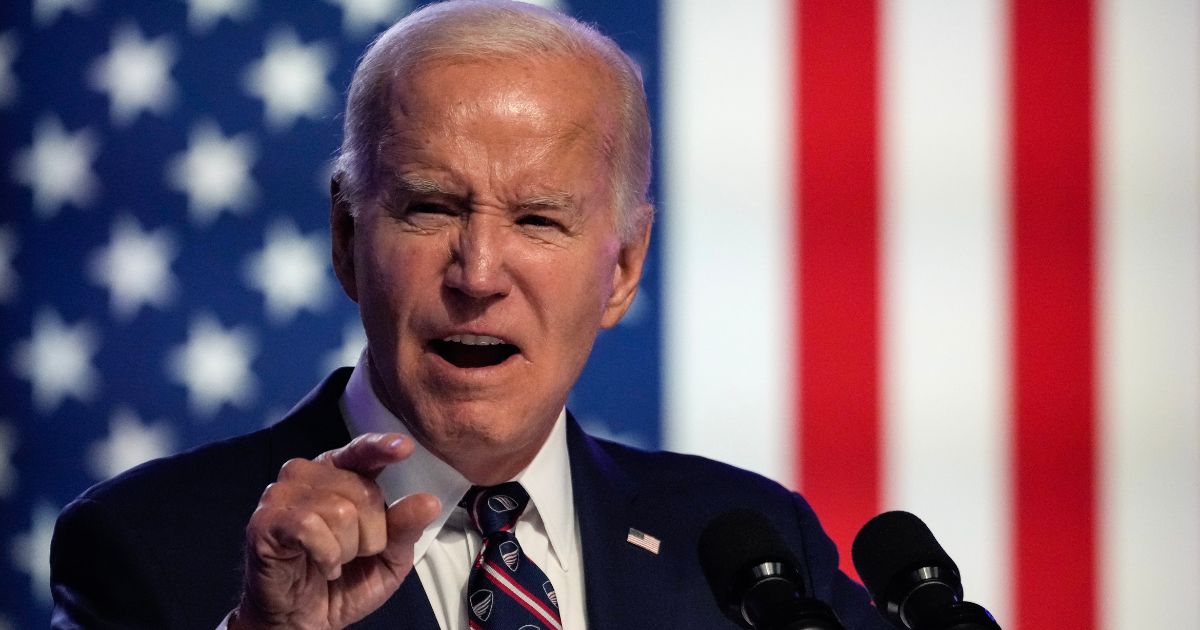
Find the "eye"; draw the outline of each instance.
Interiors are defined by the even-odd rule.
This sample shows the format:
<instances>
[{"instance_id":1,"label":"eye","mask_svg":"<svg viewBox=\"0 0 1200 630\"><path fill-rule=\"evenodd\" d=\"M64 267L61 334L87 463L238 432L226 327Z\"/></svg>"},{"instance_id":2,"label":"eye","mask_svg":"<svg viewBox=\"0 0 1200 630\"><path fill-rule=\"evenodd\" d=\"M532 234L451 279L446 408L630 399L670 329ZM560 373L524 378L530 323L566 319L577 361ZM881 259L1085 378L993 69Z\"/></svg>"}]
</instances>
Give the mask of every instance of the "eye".
<instances>
[{"instance_id":1,"label":"eye","mask_svg":"<svg viewBox=\"0 0 1200 630\"><path fill-rule=\"evenodd\" d=\"M455 219L461 215L461 211L453 206L433 201L410 201L405 207L400 219L406 224L412 228L420 231L427 232L438 230L450 225Z\"/></svg>"},{"instance_id":2,"label":"eye","mask_svg":"<svg viewBox=\"0 0 1200 630\"><path fill-rule=\"evenodd\" d=\"M427 214L450 215L457 214L457 211L443 204L432 202L413 202L408 205L407 210L408 214Z\"/></svg>"},{"instance_id":3,"label":"eye","mask_svg":"<svg viewBox=\"0 0 1200 630\"><path fill-rule=\"evenodd\" d=\"M544 215L536 214L526 214L517 219L516 223L519 225L538 228L547 228L562 229L562 224L558 221Z\"/></svg>"}]
</instances>

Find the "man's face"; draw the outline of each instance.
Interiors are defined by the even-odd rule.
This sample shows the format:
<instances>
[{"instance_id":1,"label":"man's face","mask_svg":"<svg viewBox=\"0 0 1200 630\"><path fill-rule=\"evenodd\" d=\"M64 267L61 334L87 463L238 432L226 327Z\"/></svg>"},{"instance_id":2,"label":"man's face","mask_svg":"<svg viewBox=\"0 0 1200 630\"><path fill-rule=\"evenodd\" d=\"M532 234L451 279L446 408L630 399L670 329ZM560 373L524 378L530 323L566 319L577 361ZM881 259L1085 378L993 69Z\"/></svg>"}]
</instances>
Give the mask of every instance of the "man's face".
<instances>
[{"instance_id":1,"label":"man's face","mask_svg":"<svg viewBox=\"0 0 1200 630\"><path fill-rule=\"evenodd\" d=\"M339 203L333 211L335 269L347 293L358 302L367 335L373 385L386 406L405 420L423 444L478 483L503 481L525 466L543 442L589 354L598 329L615 325L633 299L646 249L646 237L623 246L616 230L608 164L602 145L615 123L606 81L600 81L589 63L553 59L524 63L431 64L393 89L392 127L396 134L384 144L379 194L353 220Z\"/></svg>"}]
</instances>

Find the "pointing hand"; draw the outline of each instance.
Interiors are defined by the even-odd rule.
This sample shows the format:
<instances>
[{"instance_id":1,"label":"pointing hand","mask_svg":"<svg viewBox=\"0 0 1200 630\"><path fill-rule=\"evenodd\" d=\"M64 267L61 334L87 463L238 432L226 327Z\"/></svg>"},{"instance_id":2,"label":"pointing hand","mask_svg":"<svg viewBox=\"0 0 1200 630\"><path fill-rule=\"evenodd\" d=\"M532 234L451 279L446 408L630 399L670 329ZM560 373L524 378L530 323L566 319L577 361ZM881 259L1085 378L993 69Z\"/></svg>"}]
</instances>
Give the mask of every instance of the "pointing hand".
<instances>
[{"instance_id":1,"label":"pointing hand","mask_svg":"<svg viewBox=\"0 0 1200 630\"><path fill-rule=\"evenodd\" d=\"M229 621L229 628L302 628L339 629L357 621L379 608L399 587L413 566L413 545L440 510L439 501L430 494L413 494L387 507L375 479L386 465L406 459L413 451L412 439L390 433L362 435L343 447L323 453L313 460L291 459L281 469L277 482L266 488L246 530L246 564L242 600Z\"/></svg>"}]
</instances>

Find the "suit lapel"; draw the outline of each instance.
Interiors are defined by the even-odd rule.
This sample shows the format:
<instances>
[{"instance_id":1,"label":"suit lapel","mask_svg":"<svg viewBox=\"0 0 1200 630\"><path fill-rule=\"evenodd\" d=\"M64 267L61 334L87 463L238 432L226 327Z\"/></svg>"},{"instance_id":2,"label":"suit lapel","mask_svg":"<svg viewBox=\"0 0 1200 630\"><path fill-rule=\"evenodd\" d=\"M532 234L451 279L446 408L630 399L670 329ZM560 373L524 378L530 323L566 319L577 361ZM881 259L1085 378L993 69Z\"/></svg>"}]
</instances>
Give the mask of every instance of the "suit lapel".
<instances>
[{"instance_id":1,"label":"suit lapel","mask_svg":"<svg viewBox=\"0 0 1200 630\"><path fill-rule=\"evenodd\" d=\"M669 541L663 541L659 554L655 554L627 542L630 528L641 529L652 534L660 528L638 504L638 483L569 417L568 436L574 498L582 544L588 624L590 630L637 628L666 628L672 626L674 598L663 596L672 591L682 574L680 550L672 548Z\"/></svg>"},{"instance_id":2,"label":"suit lapel","mask_svg":"<svg viewBox=\"0 0 1200 630\"><path fill-rule=\"evenodd\" d=\"M394 630L398 628L435 629L439 627L423 586L415 570L410 572L398 591L381 607L358 623L351 625L356 630Z\"/></svg>"},{"instance_id":3,"label":"suit lapel","mask_svg":"<svg viewBox=\"0 0 1200 630\"><path fill-rule=\"evenodd\" d=\"M283 419L270 428L270 453L268 465L270 478L274 479L280 468L287 460L298 457L310 459L325 451L340 447L349 442L350 436L341 415L338 403L351 373L351 368L340 368L332 373L289 411Z\"/></svg>"}]
</instances>

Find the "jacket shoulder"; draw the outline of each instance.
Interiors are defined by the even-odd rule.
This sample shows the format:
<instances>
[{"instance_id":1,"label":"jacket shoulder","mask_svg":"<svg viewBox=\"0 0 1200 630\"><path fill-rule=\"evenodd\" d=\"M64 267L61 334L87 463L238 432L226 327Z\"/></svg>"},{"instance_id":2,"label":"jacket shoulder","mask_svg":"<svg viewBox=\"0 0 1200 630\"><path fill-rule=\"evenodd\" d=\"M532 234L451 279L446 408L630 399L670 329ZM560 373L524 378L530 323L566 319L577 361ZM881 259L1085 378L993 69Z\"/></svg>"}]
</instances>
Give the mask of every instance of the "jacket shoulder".
<instances>
[{"instance_id":1,"label":"jacket shoulder","mask_svg":"<svg viewBox=\"0 0 1200 630\"><path fill-rule=\"evenodd\" d=\"M55 602L54 627L214 627L235 603L240 583L242 531L263 487L269 482L262 462L248 456L264 436L253 434L142 465L88 490L65 508L57 521L51 547L51 582Z\"/></svg>"},{"instance_id":2,"label":"jacket shoulder","mask_svg":"<svg viewBox=\"0 0 1200 630\"><path fill-rule=\"evenodd\" d=\"M283 461L295 457L313 457L321 452L344 444L349 438L336 403L348 376L348 368L335 372L298 404L279 422L267 428L200 446L178 454L145 463L85 491L79 498L120 507L134 507L160 495L176 496L185 501L227 503L234 497L239 486L257 500L263 486L273 481Z\"/></svg>"},{"instance_id":3,"label":"jacket shoulder","mask_svg":"<svg viewBox=\"0 0 1200 630\"><path fill-rule=\"evenodd\" d=\"M763 475L704 457L663 451L651 452L597 438L590 438L595 447L630 479L630 485L636 488L635 511L664 534L683 541L688 549L695 549L700 531L715 517L731 510L750 510L763 516L779 534L784 543L803 561L808 583L816 597L831 604L846 627L853 630L878 630L889 626L874 610L864 589L840 570L838 552L809 503L798 493Z\"/></svg>"},{"instance_id":4,"label":"jacket shoulder","mask_svg":"<svg viewBox=\"0 0 1200 630\"><path fill-rule=\"evenodd\" d=\"M599 438L592 438L601 450L632 477L636 478L642 492L691 495L699 493L711 501L732 500L745 496L755 502L791 502L802 498L776 481L757 473L702 456L665 451L649 451Z\"/></svg>"},{"instance_id":5,"label":"jacket shoulder","mask_svg":"<svg viewBox=\"0 0 1200 630\"><path fill-rule=\"evenodd\" d=\"M244 529L265 487L274 481L282 462L293 457L309 457L344 443L348 438L331 390L341 391L337 382L327 391L331 378L285 418L269 428L217 442L139 466L87 490L65 508L57 521L51 547L51 581L55 604L54 627L145 627L168 628L215 627L235 603L240 590Z\"/></svg>"}]
</instances>

